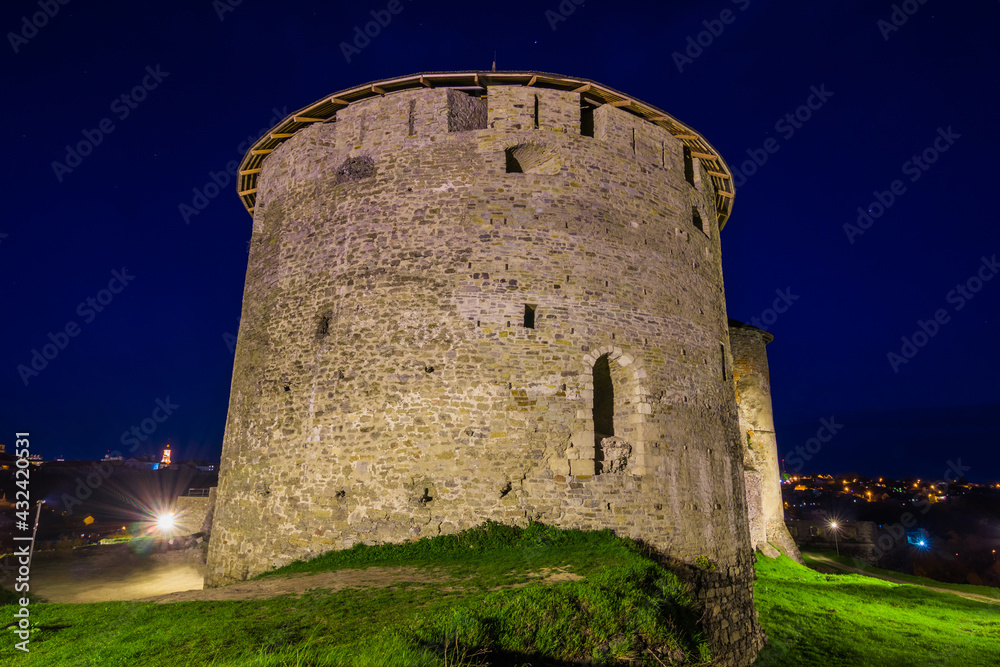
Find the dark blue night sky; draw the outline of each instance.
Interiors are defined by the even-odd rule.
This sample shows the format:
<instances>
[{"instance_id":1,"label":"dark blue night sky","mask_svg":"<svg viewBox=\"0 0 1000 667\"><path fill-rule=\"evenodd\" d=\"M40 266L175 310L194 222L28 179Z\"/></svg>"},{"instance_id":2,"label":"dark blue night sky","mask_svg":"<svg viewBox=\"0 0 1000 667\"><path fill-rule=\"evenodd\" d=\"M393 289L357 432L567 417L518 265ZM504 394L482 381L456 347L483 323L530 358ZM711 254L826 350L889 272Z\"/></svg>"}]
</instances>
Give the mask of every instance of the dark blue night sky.
<instances>
[{"instance_id":1,"label":"dark blue night sky","mask_svg":"<svg viewBox=\"0 0 1000 667\"><path fill-rule=\"evenodd\" d=\"M998 337L1000 228L994 209L1000 137L997 121L1000 3L933 0L806 2L751 0L664 3L587 1L482 3L382 1L354 3L209 0L147 3L16 0L0 10L0 62L5 90L3 182L6 186L0 234L4 360L0 368L0 441L11 447L15 431L30 431L34 450L46 457L99 458L115 448L129 455L158 453L169 441L177 458L219 459L252 221L239 202L231 172L250 142L282 116L336 91L374 80L424 71L489 70L496 52L497 69L552 72L596 80L659 107L703 133L737 173L734 211L722 236L729 315L775 333L769 349L779 451L804 471L952 478L955 463L970 480L1000 479L1000 406ZM824 419L842 426L808 461L794 453L822 428ZM387 21L376 36L346 48L373 13ZM154 418L155 433L133 441L128 430Z\"/></svg>"}]
</instances>

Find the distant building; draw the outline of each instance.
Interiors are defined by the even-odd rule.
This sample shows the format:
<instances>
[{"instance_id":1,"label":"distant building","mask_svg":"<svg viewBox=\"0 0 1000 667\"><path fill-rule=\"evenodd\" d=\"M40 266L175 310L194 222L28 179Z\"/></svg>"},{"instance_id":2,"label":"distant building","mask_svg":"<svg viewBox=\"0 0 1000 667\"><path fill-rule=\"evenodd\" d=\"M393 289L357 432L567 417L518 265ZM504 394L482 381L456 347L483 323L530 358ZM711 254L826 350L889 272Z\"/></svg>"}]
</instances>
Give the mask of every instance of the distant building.
<instances>
[{"instance_id":1,"label":"distant building","mask_svg":"<svg viewBox=\"0 0 1000 667\"><path fill-rule=\"evenodd\" d=\"M122 461L123 457L121 455L113 456L108 451L102 460L105 461ZM56 460L61 460L60 458Z\"/></svg>"}]
</instances>

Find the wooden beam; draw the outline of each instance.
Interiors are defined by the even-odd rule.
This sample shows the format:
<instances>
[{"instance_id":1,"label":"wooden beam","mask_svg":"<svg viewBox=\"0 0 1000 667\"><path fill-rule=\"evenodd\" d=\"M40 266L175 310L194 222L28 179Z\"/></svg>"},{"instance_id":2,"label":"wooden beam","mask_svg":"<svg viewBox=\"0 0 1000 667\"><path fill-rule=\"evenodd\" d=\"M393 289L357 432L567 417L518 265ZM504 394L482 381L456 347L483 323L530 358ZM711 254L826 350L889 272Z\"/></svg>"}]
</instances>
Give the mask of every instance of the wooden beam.
<instances>
[{"instance_id":1,"label":"wooden beam","mask_svg":"<svg viewBox=\"0 0 1000 667\"><path fill-rule=\"evenodd\" d=\"M720 172L709 170L707 170L708 175L726 179L730 179L730 175Z\"/></svg>"},{"instance_id":2,"label":"wooden beam","mask_svg":"<svg viewBox=\"0 0 1000 667\"><path fill-rule=\"evenodd\" d=\"M271 139L286 139L292 137L295 133L272 133L267 136Z\"/></svg>"},{"instance_id":3,"label":"wooden beam","mask_svg":"<svg viewBox=\"0 0 1000 667\"><path fill-rule=\"evenodd\" d=\"M692 158L697 158L713 160L717 160L719 159L717 155L706 153L692 151L691 154Z\"/></svg>"},{"instance_id":4,"label":"wooden beam","mask_svg":"<svg viewBox=\"0 0 1000 667\"><path fill-rule=\"evenodd\" d=\"M734 194L729 192L718 190L717 195L731 199L735 198L734 197Z\"/></svg>"},{"instance_id":5,"label":"wooden beam","mask_svg":"<svg viewBox=\"0 0 1000 667\"><path fill-rule=\"evenodd\" d=\"M262 168L254 168L256 169L241 170L239 171L239 175L249 175L259 173L262 171Z\"/></svg>"},{"instance_id":6,"label":"wooden beam","mask_svg":"<svg viewBox=\"0 0 1000 667\"><path fill-rule=\"evenodd\" d=\"M237 194L240 196L244 196L255 193L258 189L255 187L250 189L242 191L241 191Z\"/></svg>"},{"instance_id":7,"label":"wooden beam","mask_svg":"<svg viewBox=\"0 0 1000 667\"><path fill-rule=\"evenodd\" d=\"M584 85L571 91L572 92L577 93L581 93L586 92L590 90L592 86L592 84L588 83Z\"/></svg>"},{"instance_id":8,"label":"wooden beam","mask_svg":"<svg viewBox=\"0 0 1000 667\"><path fill-rule=\"evenodd\" d=\"M253 155L266 155L272 152L273 152L274 149L257 149L249 151Z\"/></svg>"},{"instance_id":9,"label":"wooden beam","mask_svg":"<svg viewBox=\"0 0 1000 667\"><path fill-rule=\"evenodd\" d=\"M611 101L611 105L615 107L621 107L630 106L633 102L630 100L620 100L612 102Z\"/></svg>"},{"instance_id":10,"label":"wooden beam","mask_svg":"<svg viewBox=\"0 0 1000 667\"><path fill-rule=\"evenodd\" d=\"M537 81L538 77L533 75L526 85L530 87L530 86L534 86L534 85Z\"/></svg>"},{"instance_id":11,"label":"wooden beam","mask_svg":"<svg viewBox=\"0 0 1000 667\"><path fill-rule=\"evenodd\" d=\"M371 91L380 95L384 95L385 94L385 90L373 84L371 86Z\"/></svg>"},{"instance_id":12,"label":"wooden beam","mask_svg":"<svg viewBox=\"0 0 1000 667\"><path fill-rule=\"evenodd\" d=\"M294 116L292 120L299 123L307 123L322 122L328 119L315 117L299 116Z\"/></svg>"},{"instance_id":13,"label":"wooden beam","mask_svg":"<svg viewBox=\"0 0 1000 667\"><path fill-rule=\"evenodd\" d=\"M347 101L336 97L331 97L329 101L333 104L337 104L347 106L351 105L349 104L351 103Z\"/></svg>"},{"instance_id":14,"label":"wooden beam","mask_svg":"<svg viewBox=\"0 0 1000 667\"><path fill-rule=\"evenodd\" d=\"M424 76L420 76L419 79L420 84L426 87L432 87L432 85Z\"/></svg>"},{"instance_id":15,"label":"wooden beam","mask_svg":"<svg viewBox=\"0 0 1000 667\"><path fill-rule=\"evenodd\" d=\"M685 134L678 134L673 136L678 139L685 140L694 140L698 139L697 135Z\"/></svg>"}]
</instances>

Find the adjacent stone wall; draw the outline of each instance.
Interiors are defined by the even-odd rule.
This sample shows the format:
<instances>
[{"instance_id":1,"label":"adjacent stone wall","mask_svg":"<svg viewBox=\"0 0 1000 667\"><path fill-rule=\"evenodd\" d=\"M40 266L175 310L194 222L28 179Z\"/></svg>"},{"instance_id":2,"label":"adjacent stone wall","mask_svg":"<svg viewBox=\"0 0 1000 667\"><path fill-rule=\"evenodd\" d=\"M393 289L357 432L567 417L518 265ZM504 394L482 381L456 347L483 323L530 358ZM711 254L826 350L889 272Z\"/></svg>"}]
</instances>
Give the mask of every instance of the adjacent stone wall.
<instances>
[{"instance_id":1,"label":"adjacent stone wall","mask_svg":"<svg viewBox=\"0 0 1000 667\"><path fill-rule=\"evenodd\" d=\"M176 514L175 526L177 534L188 535L200 532L210 532L211 517L214 507L214 494L216 488L212 488L209 496L181 496L177 498L174 505Z\"/></svg>"},{"instance_id":2,"label":"adjacent stone wall","mask_svg":"<svg viewBox=\"0 0 1000 667\"><path fill-rule=\"evenodd\" d=\"M478 129L479 100L443 89L406 90L356 102L329 121L296 133L269 156L260 176L206 585L223 585L299 559L355 544L400 541L458 531L490 519L523 524L533 519L571 528L607 529L648 542L684 565L706 612L703 624L721 665L749 665L763 642L752 600L753 567L744 486L742 449L733 387L714 192L685 182L681 142L664 130L620 109L606 105L594 110L594 137L581 136L579 94L514 86L491 86L486 97L486 127ZM371 158L372 174L351 180L337 179L348 160ZM612 406L613 435L595 432L595 400ZM713 563L711 572L693 568L701 556ZM693 226L692 209L699 210L704 229Z\"/></svg>"},{"instance_id":3,"label":"adjacent stone wall","mask_svg":"<svg viewBox=\"0 0 1000 667\"><path fill-rule=\"evenodd\" d=\"M749 511L751 541L754 547L769 553L769 543L787 555L802 563L801 556L784 523L784 508L780 485L780 469L774 427L767 356L765 346L774 339L767 331L730 319L730 339L733 353L734 371L744 465L744 475Z\"/></svg>"}]
</instances>

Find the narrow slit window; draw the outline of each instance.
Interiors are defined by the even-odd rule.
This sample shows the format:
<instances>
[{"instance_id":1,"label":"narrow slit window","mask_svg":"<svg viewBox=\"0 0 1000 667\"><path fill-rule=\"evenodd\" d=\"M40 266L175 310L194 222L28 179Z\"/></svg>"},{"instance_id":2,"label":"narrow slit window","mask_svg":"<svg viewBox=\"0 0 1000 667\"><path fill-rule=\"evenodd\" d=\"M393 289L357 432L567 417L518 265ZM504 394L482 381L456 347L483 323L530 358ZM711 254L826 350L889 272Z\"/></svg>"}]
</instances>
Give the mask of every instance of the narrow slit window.
<instances>
[{"instance_id":1,"label":"narrow slit window","mask_svg":"<svg viewBox=\"0 0 1000 667\"><path fill-rule=\"evenodd\" d=\"M593 414L595 445L599 447L602 440L607 437L615 436L614 417L614 390L608 357L606 354L597 359L593 368Z\"/></svg>"},{"instance_id":2,"label":"narrow slit window","mask_svg":"<svg viewBox=\"0 0 1000 667\"><path fill-rule=\"evenodd\" d=\"M526 328L535 328L536 313L537 305L529 304L525 304L524 309L524 313L523 326Z\"/></svg>"},{"instance_id":3,"label":"narrow slit window","mask_svg":"<svg viewBox=\"0 0 1000 667\"><path fill-rule=\"evenodd\" d=\"M721 364L722 378L723 380L727 380L726 354L724 345L720 345Z\"/></svg>"},{"instance_id":4,"label":"narrow slit window","mask_svg":"<svg viewBox=\"0 0 1000 667\"><path fill-rule=\"evenodd\" d=\"M539 129L539 98L537 94L534 97L534 129Z\"/></svg>"},{"instance_id":5,"label":"narrow slit window","mask_svg":"<svg viewBox=\"0 0 1000 667\"><path fill-rule=\"evenodd\" d=\"M694 186L694 164L690 149L686 145L683 149L684 171L684 176L688 183Z\"/></svg>"},{"instance_id":6,"label":"narrow slit window","mask_svg":"<svg viewBox=\"0 0 1000 667\"><path fill-rule=\"evenodd\" d=\"M408 108L408 136L415 136L415 111L416 101L414 100L410 100Z\"/></svg>"}]
</instances>

